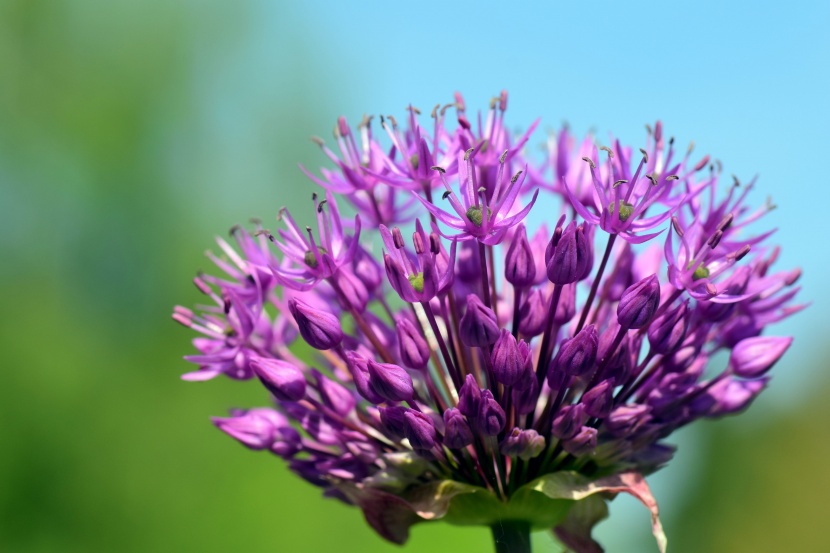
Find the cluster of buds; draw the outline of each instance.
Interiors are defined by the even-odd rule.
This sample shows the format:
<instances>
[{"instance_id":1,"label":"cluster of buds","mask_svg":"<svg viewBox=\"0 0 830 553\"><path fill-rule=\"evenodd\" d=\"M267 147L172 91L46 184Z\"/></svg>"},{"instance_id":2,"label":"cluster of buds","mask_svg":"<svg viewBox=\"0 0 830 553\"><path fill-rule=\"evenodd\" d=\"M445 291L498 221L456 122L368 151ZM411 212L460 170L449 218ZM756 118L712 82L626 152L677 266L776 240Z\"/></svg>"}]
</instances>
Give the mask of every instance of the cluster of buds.
<instances>
[{"instance_id":1,"label":"cluster of buds","mask_svg":"<svg viewBox=\"0 0 830 553\"><path fill-rule=\"evenodd\" d=\"M612 493L631 492L653 510L658 541L664 544L654 503L642 478L668 463L675 449L664 441L676 430L700 418L716 418L744 410L767 384L767 372L790 346L791 338L762 336L765 327L802 308L793 304L799 270L772 271L779 250L765 244L771 233L753 234L747 228L769 209L752 210L745 201L753 184L730 183L726 194L719 194L720 165L679 152L658 123L649 129L645 147L636 151L615 140L598 147L591 136L578 144L567 129L551 136L548 156L539 162L526 154L524 146L535 126L516 140L503 124L508 94L503 93L471 124L463 98L432 110L431 123L422 126L419 110L409 107L405 129L392 116L380 117L383 141L375 137L372 118L364 118L354 133L342 117L335 128L336 152L315 138L336 168L307 173L325 191L323 201L314 196L315 227L300 227L286 210L280 210L280 231L233 229L236 248L220 238L221 255L211 257L224 275L200 275L194 282L210 301L196 311L177 306L173 318L201 334L192 342L199 353L185 358L199 366L183 378L200 381L222 375L241 380L258 379L272 397L270 407L233 411L213 424L252 450L268 450L287 461L293 471L331 496L362 508L370 524L387 539L402 543L412 522L446 515L458 494L487 494L495 508L477 523L528 517L527 525L554 527L560 539L577 551L594 551L589 528L599 517L572 504L601 505ZM517 504L539 493L560 506L538 519ZM551 216L530 237L524 220L540 203ZM337 201L349 203L355 220L342 219ZM725 350L729 362L710 366L709 359Z\"/></svg>"}]
</instances>

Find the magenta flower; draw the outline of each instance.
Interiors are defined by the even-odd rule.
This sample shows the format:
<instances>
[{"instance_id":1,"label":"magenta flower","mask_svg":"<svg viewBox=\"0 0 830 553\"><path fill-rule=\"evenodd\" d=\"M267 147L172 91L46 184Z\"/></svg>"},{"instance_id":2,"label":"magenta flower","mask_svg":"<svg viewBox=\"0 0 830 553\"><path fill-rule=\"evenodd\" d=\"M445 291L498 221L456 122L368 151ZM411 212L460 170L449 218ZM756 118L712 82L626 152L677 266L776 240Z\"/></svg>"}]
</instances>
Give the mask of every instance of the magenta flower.
<instances>
[{"instance_id":1,"label":"magenta flower","mask_svg":"<svg viewBox=\"0 0 830 553\"><path fill-rule=\"evenodd\" d=\"M212 419L217 428L249 449L270 452L288 461L289 469L330 496L361 509L369 525L387 540L403 544L413 523L438 519L491 526L500 551L528 552L530 530L552 529L563 545L578 553L602 551L590 532L616 494L630 493L649 509L659 549L667 547L655 503L644 478L671 461L671 433L701 418L718 418L745 410L769 382L769 372L791 346L792 338L765 335L766 327L804 308L795 301L800 270L773 271L779 249L766 244L772 233L749 231L770 207L748 208L750 186L719 192L720 168L679 156L657 122L633 166L633 149L614 141L602 156L590 137L578 144L566 129L552 136L548 157L539 164L523 152L536 124L516 140L505 129L506 92L471 123L463 97L431 111L431 124L421 126L418 109L409 108L405 129L391 116L382 117L380 136L373 136L369 117L353 133L342 117L334 128L339 154L320 144L334 167L310 178L326 189L324 201L315 200L316 232L281 212L285 227L272 236L257 223L252 232L234 228L235 247L220 239L221 256L209 254L222 276L200 275L193 281L207 299L205 306L174 308L173 319L199 333L192 343L197 353L185 358L199 367L182 378L202 381L219 375L261 383L267 406ZM523 224L541 192L546 203L548 225L529 230ZM342 223L335 197L357 211L353 226ZM638 247L668 229L664 243ZM730 362L707 367L714 355ZM525 205L518 200L532 189L532 198ZM361 219L371 223L361 235Z\"/></svg>"}]
</instances>

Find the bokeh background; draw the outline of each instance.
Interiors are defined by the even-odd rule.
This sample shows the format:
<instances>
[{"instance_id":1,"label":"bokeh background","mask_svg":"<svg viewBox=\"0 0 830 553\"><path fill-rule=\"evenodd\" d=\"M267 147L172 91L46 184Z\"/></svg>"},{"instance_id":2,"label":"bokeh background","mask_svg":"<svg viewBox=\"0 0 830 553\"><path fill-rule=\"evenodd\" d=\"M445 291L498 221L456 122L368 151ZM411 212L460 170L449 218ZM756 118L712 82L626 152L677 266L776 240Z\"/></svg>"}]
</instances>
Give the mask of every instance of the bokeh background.
<instances>
[{"instance_id":1,"label":"bokeh background","mask_svg":"<svg viewBox=\"0 0 830 553\"><path fill-rule=\"evenodd\" d=\"M754 199L760 204L768 193L779 206L766 220L784 246L783 265L804 267L802 298L813 306L776 330L797 336L791 353L776 367L772 387L744 416L697 426L679 434L680 452L672 465L652 480L674 552L830 551L827 511L830 407L826 333L829 267L826 242L830 191L827 179L830 71L830 3L816 2L666 2L563 3L324 2L72 1L0 1L0 552L239 552L394 551L367 528L358 512L319 497L315 489L289 474L278 458L246 451L209 425L208 416L267 401L258 384L222 380L190 384L180 381L191 334L168 319L173 304L193 304L198 297L190 282L214 236L254 215L270 222L282 204L307 214L311 189L297 169L298 161L313 167L325 161L306 137L325 134L340 113L355 121L364 113L401 113L409 101L426 109L462 90L470 106L482 106L503 87L511 92L510 122L519 129L541 115L543 129L568 121L577 132L612 130L630 144L644 140L643 124L662 118L669 133L723 159L727 174L762 175ZM611 553L653 551L646 511L632 501L619 499L598 532ZM428 524L417 527L404 551L488 551L489 531ZM542 533L535 537L538 551L560 551Z\"/></svg>"}]
</instances>

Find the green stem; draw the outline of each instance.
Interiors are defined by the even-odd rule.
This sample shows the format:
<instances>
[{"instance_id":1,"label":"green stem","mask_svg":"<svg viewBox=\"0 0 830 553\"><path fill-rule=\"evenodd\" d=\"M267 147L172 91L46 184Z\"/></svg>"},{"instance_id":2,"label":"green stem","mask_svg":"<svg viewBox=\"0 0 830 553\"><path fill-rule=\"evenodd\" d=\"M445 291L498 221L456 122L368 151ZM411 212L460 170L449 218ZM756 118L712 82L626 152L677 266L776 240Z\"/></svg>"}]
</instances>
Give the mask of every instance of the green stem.
<instances>
[{"instance_id":1,"label":"green stem","mask_svg":"<svg viewBox=\"0 0 830 553\"><path fill-rule=\"evenodd\" d=\"M491 526L494 541L496 553L531 553L530 524L523 521L500 521Z\"/></svg>"}]
</instances>

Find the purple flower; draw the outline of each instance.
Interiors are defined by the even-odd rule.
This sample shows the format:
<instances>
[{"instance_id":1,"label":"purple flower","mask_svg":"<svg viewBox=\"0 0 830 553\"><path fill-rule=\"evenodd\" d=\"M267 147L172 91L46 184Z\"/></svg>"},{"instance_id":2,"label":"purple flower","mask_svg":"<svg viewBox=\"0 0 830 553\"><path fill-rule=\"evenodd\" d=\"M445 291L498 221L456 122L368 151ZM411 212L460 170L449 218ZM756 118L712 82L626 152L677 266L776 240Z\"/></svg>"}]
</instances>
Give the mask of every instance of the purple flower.
<instances>
[{"instance_id":1,"label":"purple flower","mask_svg":"<svg viewBox=\"0 0 830 553\"><path fill-rule=\"evenodd\" d=\"M354 130L338 118L332 149L315 139L334 167L313 172L303 171L325 190L325 199L313 196L316 214L303 221L279 213L285 227L272 235L256 222L252 230L233 228L230 241L218 240L219 254L209 254L219 274L198 274L193 283L205 299L197 309L175 307L172 319L196 332L193 354L185 358L197 367L183 376L187 380L207 380L223 374L238 381L258 378L272 407L231 412L212 421L224 433L251 449L289 459L289 468L323 492L363 510L367 522L385 538L398 543L405 541L410 524L423 519L441 518L449 509L458 520L504 521L540 528L538 503L548 491L561 507L566 497L585 497L558 520L544 518L544 524L574 550L602 550L591 538L589 521L575 520L579 513L599 511L612 494L631 492L652 510L655 535L664 544L655 505L643 477L666 465L675 449L663 443L674 431L701 418L719 418L745 410L769 383L768 373L790 347L793 338L767 336L767 328L805 307L795 303L801 271L775 269L780 249L769 243L772 231L753 231L772 206L751 207L752 183L731 182L722 193L720 166L676 152L673 139L664 140L662 124L651 126L641 152L612 138L608 148L597 148L593 137L578 140L565 128L550 136L546 159L539 161L524 151L536 123L518 138L506 123L507 93L493 97L488 110L474 115L457 93L453 101L430 110L429 120L410 105L401 124L393 116L367 117ZM524 222L533 208L549 223L528 231ZM353 222L341 219L337 201L358 213ZM663 243L637 246L668 230ZM493 507L493 520L484 520L480 505ZM709 359L729 359L729 365L709 367Z\"/></svg>"}]
</instances>

